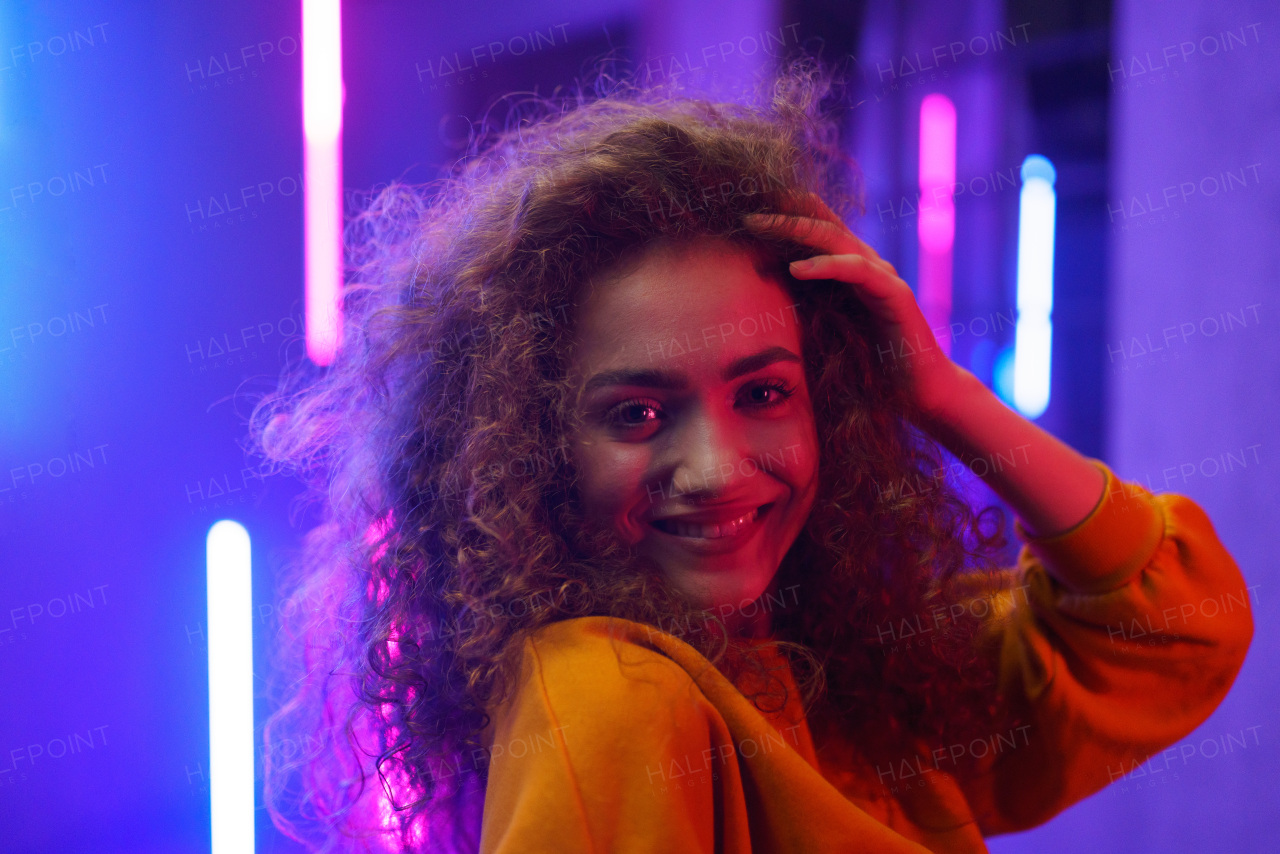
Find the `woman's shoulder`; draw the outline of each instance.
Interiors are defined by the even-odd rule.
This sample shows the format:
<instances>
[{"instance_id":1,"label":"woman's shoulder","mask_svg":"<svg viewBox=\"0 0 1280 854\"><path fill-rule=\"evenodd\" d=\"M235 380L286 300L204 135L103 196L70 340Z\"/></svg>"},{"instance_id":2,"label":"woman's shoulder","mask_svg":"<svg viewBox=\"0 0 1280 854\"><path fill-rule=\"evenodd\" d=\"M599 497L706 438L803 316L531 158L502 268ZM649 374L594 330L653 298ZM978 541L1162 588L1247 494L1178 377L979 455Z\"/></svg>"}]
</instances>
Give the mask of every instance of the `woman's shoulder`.
<instances>
[{"instance_id":1,"label":"woman's shoulder","mask_svg":"<svg viewBox=\"0 0 1280 854\"><path fill-rule=\"evenodd\" d=\"M586 701L589 695L597 700L627 698L635 701L653 694L671 698L679 691L692 695L699 693L694 680L683 665L664 653L661 643L670 637L657 628L621 618L594 616L565 619L538 628L523 640L523 674L538 675L544 689L554 694L575 693Z\"/></svg>"},{"instance_id":2,"label":"woman's shoulder","mask_svg":"<svg viewBox=\"0 0 1280 854\"><path fill-rule=\"evenodd\" d=\"M615 618L582 617L543 626L519 640L520 677L513 693L492 716L492 732L487 746L488 772L484 804L484 851L711 850L715 844L716 791L710 775L712 764L721 761L725 726L682 666L650 644L646 625ZM692 778L695 768L707 770Z\"/></svg>"},{"instance_id":3,"label":"woman's shoulder","mask_svg":"<svg viewBox=\"0 0 1280 854\"><path fill-rule=\"evenodd\" d=\"M553 726L561 731L571 755L583 761L605 748L617 756L627 742L630 750L641 749L641 743L668 744L675 737L706 740L715 711L686 669L648 642L648 633L660 631L632 621L606 617L579 617L548 624L523 637L519 654L519 673L507 698L494 711L494 724L522 730Z\"/></svg>"}]
</instances>

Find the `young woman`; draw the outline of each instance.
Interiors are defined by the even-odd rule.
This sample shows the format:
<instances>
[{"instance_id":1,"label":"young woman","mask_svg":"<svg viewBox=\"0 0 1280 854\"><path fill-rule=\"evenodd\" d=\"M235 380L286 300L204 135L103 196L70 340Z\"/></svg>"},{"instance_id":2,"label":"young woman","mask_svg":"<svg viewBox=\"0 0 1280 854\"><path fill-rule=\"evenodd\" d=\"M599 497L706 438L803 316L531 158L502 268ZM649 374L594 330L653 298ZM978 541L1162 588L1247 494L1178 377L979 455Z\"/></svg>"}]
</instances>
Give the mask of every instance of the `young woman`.
<instances>
[{"instance_id":1,"label":"young woman","mask_svg":"<svg viewBox=\"0 0 1280 854\"><path fill-rule=\"evenodd\" d=\"M985 851L983 836L1034 826L1134 769L1136 763L1194 730L1224 698L1253 632L1245 582L1201 509L1181 495L1152 495L1022 419L941 352L905 281L842 221L862 203L819 105L830 88L809 65L782 73L762 106L715 104L654 92L622 91L523 123L492 141L429 194L396 185L380 193L355 224L357 276L346 294L346 339L336 364L263 402L254 420L265 453L315 480L326 515L308 538L286 606L285 695L267 730L267 794L277 825L320 850L651 852ZM947 449L1015 509L1021 548L1012 567L995 566L1003 532L962 498Z\"/></svg>"}]
</instances>

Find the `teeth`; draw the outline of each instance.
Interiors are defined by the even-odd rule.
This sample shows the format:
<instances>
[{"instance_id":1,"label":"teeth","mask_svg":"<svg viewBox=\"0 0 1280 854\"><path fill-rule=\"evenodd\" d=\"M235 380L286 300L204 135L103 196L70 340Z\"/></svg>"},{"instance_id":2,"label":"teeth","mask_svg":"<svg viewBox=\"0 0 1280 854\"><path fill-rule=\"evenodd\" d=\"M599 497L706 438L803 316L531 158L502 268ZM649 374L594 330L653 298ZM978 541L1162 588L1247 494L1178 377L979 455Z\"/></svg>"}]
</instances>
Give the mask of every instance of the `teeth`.
<instances>
[{"instance_id":1,"label":"teeth","mask_svg":"<svg viewBox=\"0 0 1280 854\"><path fill-rule=\"evenodd\" d=\"M752 523L757 518L759 507L737 519L718 524L694 524L671 519L657 521L656 524L663 530L678 536L694 538L713 539L731 536L736 533L742 528Z\"/></svg>"}]
</instances>

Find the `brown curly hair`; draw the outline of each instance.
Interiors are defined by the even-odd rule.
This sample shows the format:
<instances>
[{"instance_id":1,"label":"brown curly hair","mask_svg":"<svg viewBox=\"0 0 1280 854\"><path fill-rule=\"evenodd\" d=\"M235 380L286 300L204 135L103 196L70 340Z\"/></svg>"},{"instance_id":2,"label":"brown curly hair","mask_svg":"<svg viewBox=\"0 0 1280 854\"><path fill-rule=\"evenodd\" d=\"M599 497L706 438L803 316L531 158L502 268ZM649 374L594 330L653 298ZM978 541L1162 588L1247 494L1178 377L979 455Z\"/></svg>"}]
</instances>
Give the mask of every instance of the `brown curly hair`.
<instances>
[{"instance_id":1,"label":"brown curly hair","mask_svg":"<svg viewBox=\"0 0 1280 854\"><path fill-rule=\"evenodd\" d=\"M1003 541L1003 516L993 532L943 478L946 456L924 433L870 316L845 284L790 280L785 264L812 252L747 232L744 214L781 211L790 193L815 191L846 219L864 210L856 165L841 154L830 106L835 84L817 62L801 59L777 74L752 104L712 103L672 91L617 85L603 95L527 103L442 180L424 188L394 184L377 194L349 225L350 283L345 292L344 342L335 362L324 371L299 365L252 414L252 435L264 456L309 482L325 517L307 536L285 589L283 640L276 654L283 694L267 728L266 799L279 828L321 850L381 847L389 840L407 850L430 838L434 850L475 850L487 768L480 736L492 708L512 690L515 642L540 626L575 616L612 615L664 628L707 621L608 531L586 523L575 489L577 475L564 443L576 424L575 391L566 378L579 293L586 283L630 252L659 240L726 239L772 264L797 301L821 454L819 493L805 528L779 567L779 588L795 589L797 606L775 615L775 635L796 666L806 703L822 702L851 727L867 726L939 739L970 731L991 700L992 662L974 644L979 621L958 619L931 644L889 648L876 630L960 600L952 581ZM689 631L682 637L728 673L751 663L722 633ZM933 488L884 488L910 481Z\"/></svg>"}]
</instances>

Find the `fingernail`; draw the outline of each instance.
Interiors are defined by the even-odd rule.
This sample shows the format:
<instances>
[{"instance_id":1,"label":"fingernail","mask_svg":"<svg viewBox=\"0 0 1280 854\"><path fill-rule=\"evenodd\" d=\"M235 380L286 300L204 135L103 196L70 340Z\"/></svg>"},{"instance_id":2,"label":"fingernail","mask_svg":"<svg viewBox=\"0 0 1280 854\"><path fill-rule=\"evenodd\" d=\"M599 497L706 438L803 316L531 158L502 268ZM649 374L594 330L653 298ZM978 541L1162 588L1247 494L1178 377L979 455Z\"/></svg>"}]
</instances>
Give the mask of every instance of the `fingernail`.
<instances>
[{"instance_id":1,"label":"fingernail","mask_svg":"<svg viewBox=\"0 0 1280 854\"><path fill-rule=\"evenodd\" d=\"M813 267L815 262L811 260L799 260L791 262L790 266L792 270L799 272L804 272L809 270Z\"/></svg>"}]
</instances>

